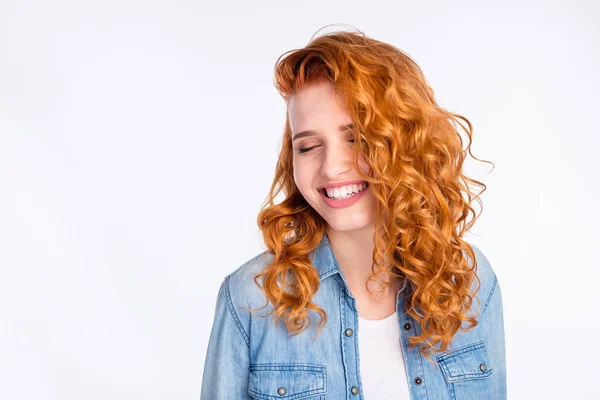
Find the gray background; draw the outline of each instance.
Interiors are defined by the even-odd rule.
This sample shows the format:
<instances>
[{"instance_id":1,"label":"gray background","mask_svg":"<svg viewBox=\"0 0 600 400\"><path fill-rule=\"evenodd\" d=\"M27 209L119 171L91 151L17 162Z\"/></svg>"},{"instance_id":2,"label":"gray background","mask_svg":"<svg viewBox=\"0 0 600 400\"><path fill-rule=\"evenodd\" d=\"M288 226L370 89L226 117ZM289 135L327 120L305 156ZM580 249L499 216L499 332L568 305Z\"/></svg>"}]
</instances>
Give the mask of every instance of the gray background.
<instances>
[{"instance_id":1,"label":"gray background","mask_svg":"<svg viewBox=\"0 0 600 400\"><path fill-rule=\"evenodd\" d=\"M490 175L490 165L469 160L466 174L487 183L482 216L467 239L484 250L496 271L504 293L509 399L591 399L598 390L596 331L598 324L598 170L599 11L597 2L502 2L501 6L474 2L337 2L47 1L1 1L0 8L0 397L4 399L198 399L218 286L226 275L263 249L255 219L270 186L285 118L285 106L272 85L275 58L287 50L304 46L321 26L338 23L325 31L354 27L404 50L420 64L442 107L466 116L474 125L474 155L497 163Z\"/></svg>"}]
</instances>

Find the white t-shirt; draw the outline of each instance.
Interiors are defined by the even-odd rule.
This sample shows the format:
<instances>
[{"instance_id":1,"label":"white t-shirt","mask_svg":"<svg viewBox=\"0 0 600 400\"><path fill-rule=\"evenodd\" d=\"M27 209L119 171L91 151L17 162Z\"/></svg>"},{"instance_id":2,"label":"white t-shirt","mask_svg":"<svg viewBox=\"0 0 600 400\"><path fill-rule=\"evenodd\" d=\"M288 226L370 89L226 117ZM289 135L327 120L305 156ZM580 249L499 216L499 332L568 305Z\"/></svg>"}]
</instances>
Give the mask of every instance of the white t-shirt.
<instances>
[{"instance_id":1,"label":"white t-shirt","mask_svg":"<svg viewBox=\"0 0 600 400\"><path fill-rule=\"evenodd\" d=\"M359 317L358 341L359 345L360 372L365 400L387 400L391 399L398 400L410 399L408 384L403 355L400 342L400 328L395 311L392 315L380 320L367 320Z\"/></svg>"}]
</instances>

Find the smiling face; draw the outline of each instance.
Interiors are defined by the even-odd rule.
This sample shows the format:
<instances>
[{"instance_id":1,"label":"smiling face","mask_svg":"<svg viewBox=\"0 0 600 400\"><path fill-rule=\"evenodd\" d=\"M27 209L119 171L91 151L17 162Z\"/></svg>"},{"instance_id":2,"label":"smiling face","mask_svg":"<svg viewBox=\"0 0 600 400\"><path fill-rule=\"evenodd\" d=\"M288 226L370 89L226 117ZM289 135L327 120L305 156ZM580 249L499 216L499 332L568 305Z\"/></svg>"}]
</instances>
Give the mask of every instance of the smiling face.
<instances>
[{"instance_id":1,"label":"smiling face","mask_svg":"<svg viewBox=\"0 0 600 400\"><path fill-rule=\"evenodd\" d=\"M292 134L294 181L300 192L308 203L323 217L331 230L346 231L374 228L377 200L369 186L365 186L364 182L352 164L354 135L352 121L345 105L343 97L335 92L333 84L329 82L309 84L290 97L288 104L288 116ZM359 161L359 168L366 174L370 173L361 151ZM330 186L328 194L321 188Z\"/></svg>"}]
</instances>

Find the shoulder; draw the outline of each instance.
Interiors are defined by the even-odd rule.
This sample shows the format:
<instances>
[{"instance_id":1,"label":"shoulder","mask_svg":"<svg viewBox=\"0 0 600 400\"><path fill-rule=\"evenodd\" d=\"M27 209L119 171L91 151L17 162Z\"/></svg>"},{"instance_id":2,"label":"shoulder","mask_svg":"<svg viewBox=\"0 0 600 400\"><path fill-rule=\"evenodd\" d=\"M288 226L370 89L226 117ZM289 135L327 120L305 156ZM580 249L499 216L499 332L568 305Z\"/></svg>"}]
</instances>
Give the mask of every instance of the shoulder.
<instances>
[{"instance_id":1,"label":"shoulder","mask_svg":"<svg viewBox=\"0 0 600 400\"><path fill-rule=\"evenodd\" d=\"M269 305L260 287L255 283L254 278L258 272L262 271L270 262L273 256L265 251L251 258L236 268L223 279L218 292L215 310L215 316L214 329L219 329L222 335L230 330L237 331L248 347L250 342L250 337L251 315L248 309L256 309ZM262 285L263 276L256 280ZM258 311L262 314L263 311Z\"/></svg>"},{"instance_id":2,"label":"shoulder","mask_svg":"<svg viewBox=\"0 0 600 400\"><path fill-rule=\"evenodd\" d=\"M265 296L257 284L254 279L257 274L265 269L273 259L273 255L265 251L256 255L244 262L227 275L224 279L221 286L228 294L228 302L230 302L233 309L238 315L242 312L242 307L253 307L251 308L262 307L265 303ZM264 276L255 280L262 285Z\"/></svg>"},{"instance_id":3,"label":"shoulder","mask_svg":"<svg viewBox=\"0 0 600 400\"><path fill-rule=\"evenodd\" d=\"M477 300L474 301L474 305L475 311L480 310L480 314L485 313L495 293L499 291L499 283L495 272L490 261L480 248L476 245L470 244L474 252L477 266L476 273L478 279L474 282L473 289L476 290L476 296ZM469 259L471 258L467 255Z\"/></svg>"}]
</instances>

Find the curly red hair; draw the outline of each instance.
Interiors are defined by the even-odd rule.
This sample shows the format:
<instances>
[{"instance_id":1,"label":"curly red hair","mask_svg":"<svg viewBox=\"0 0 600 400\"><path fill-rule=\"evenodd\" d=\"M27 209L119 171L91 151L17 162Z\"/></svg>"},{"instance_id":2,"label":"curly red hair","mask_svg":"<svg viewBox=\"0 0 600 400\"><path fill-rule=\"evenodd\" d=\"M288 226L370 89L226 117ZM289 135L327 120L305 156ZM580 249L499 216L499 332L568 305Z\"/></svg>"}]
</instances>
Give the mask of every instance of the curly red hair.
<instances>
[{"instance_id":1,"label":"curly red hair","mask_svg":"<svg viewBox=\"0 0 600 400\"><path fill-rule=\"evenodd\" d=\"M331 82L343 94L355 127L354 168L370 185L378 200L371 280L376 278L385 289L390 282L380 280L375 271L406 279L411 289L406 310L421 326L421 335L411 337L411 345L420 345L424 355L445 350L459 329L470 329L477 324L476 315L470 313L477 289L475 250L461 237L471 228L478 216L471 204L485 191L487 185L463 175L462 170L467 151L471 154L472 125L465 117L445 110L437 104L420 68L409 56L394 46L368 37L364 33L343 31L326 34L313 39L303 48L288 51L278 58L275 67L275 86L285 101L305 85L324 80ZM318 273L309 259L309 253L320 243L327 223L305 200L296 186L293 177L291 131L287 116L282 143L272 186L257 218L267 250L273 257L269 265L253 279L274 306L272 311L294 335L306 330L310 321L309 312L314 311L321 316L317 326L323 329L328 316L312 299L320 284ZM373 173L366 176L357 165L361 150ZM468 134L469 143L465 151L457 125ZM478 193L471 192L469 183L482 188ZM276 205L274 199L282 191L284 199ZM383 260L393 260L392 265L384 265ZM264 276L262 288L257 280Z\"/></svg>"}]
</instances>

